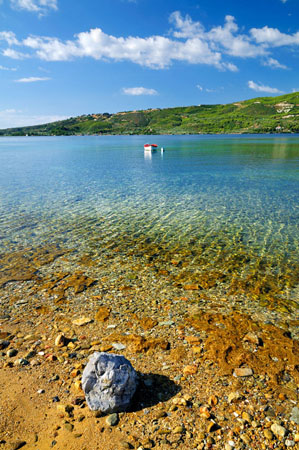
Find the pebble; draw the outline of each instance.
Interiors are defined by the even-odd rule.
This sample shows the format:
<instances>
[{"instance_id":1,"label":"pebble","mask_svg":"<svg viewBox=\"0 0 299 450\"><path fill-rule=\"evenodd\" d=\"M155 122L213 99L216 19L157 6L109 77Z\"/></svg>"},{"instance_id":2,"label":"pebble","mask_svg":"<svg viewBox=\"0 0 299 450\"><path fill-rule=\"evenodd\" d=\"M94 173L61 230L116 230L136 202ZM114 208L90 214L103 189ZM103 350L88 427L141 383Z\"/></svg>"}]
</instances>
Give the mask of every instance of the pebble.
<instances>
[{"instance_id":1,"label":"pebble","mask_svg":"<svg viewBox=\"0 0 299 450\"><path fill-rule=\"evenodd\" d=\"M241 433L240 438L245 444L249 445L250 441L250 437L246 434L242 434Z\"/></svg>"},{"instance_id":2,"label":"pebble","mask_svg":"<svg viewBox=\"0 0 299 450\"><path fill-rule=\"evenodd\" d=\"M273 434L269 429L265 429L263 432L266 439L271 440L273 439Z\"/></svg>"},{"instance_id":3,"label":"pebble","mask_svg":"<svg viewBox=\"0 0 299 450\"><path fill-rule=\"evenodd\" d=\"M243 418L246 422L250 423L252 419L251 415L244 411L243 413L242 411L242 420Z\"/></svg>"},{"instance_id":4,"label":"pebble","mask_svg":"<svg viewBox=\"0 0 299 450\"><path fill-rule=\"evenodd\" d=\"M0 350L4 350L5 349L10 345L10 341L5 340L1 340L0 343Z\"/></svg>"},{"instance_id":5,"label":"pebble","mask_svg":"<svg viewBox=\"0 0 299 450\"><path fill-rule=\"evenodd\" d=\"M30 352L26 354L25 359L30 359L36 355L36 352L33 350L31 351Z\"/></svg>"},{"instance_id":6,"label":"pebble","mask_svg":"<svg viewBox=\"0 0 299 450\"><path fill-rule=\"evenodd\" d=\"M249 332L244 336L243 340L249 342L250 342L257 345L259 344L259 340L258 336L254 333L253 332Z\"/></svg>"},{"instance_id":7,"label":"pebble","mask_svg":"<svg viewBox=\"0 0 299 450\"><path fill-rule=\"evenodd\" d=\"M17 442L13 443L10 449L11 450L17 450L25 446L26 445L26 441L21 441L21 440L19 441L15 441Z\"/></svg>"},{"instance_id":8,"label":"pebble","mask_svg":"<svg viewBox=\"0 0 299 450\"><path fill-rule=\"evenodd\" d=\"M9 357L13 357L17 355L18 354L18 350L14 349L11 349L7 351L7 356Z\"/></svg>"},{"instance_id":9,"label":"pebble","mask_svg":"<svg viewBox=\"0 0 299 450\"><path fill-rule=\"evenodd\" d=\"M206 418L207 418L207 419L211 417L211 413L210 413L208 408L204 406L203 406L199 408L200 414L201 417Z\"/></svg>"},{"instance_id":10,"label":"pebble","mask_svg":"<svg viewBox=\"0 0 299 450\"><path fill-rule=\"evenodd\" d=\"M250 368L236 368L234 371L234 376L239 377L245 377L253 375L253 370Z\"/></svg>"},{"instance_id":11,"label":"pebble","mask_svg":"<svg viewBox=\"0 0 299 450\"><path fill-rule=\"evenodd\" d=\"M74 381L73 385L76 390L81 391L82 389L82 387L81 380L78 379Z\"/></svg>"},{"instance_id":12,"label":"pebble","mask_svg":"<svg viewBox=\"0 0 299 450\"><path fill-rule=\"evenodd\" d=\"M296 423L297 424L299 424L299 409L298 407L294 407L291 412L290 420Z\"/></svg>"},{"instance_id":13,"label":"pebble","mask_svg":"<svg viewBox=\"0 0 299 450\"><path fill-rule=\"evenodd\" d=\"M72 432L74 428L74 425L68 422L65 422L64 424L64 428L68 431Z\"/></svg>"},{"instance_id":14,"label":"pebble","mask_svg":"<svg viewBox=\"0 0 299 450\"><path fill-rule=\"evenodd\" d=\"M133 449L134 447L129 442L125 441L120 441L120 444L122 448L127 449Z\"/></svg>"},{"instance_id":15,"label":"pebble","mask_svg":"<svg viewBox=\"0 0 299 450\"><path fill-rule=\"evenodd\" d=\"M229 444L227 442L225 445L225 450L232 450L233 448L234 447Z\"/></svg>"},{"instance_id":16,"label":"pebble","mask_svg":"<svg viewBox=\"0 0 299 450\"><path fill-rule=\"evenodd\" d=\"M14 363L14 365L25 366L29 364L29 361L23 358L19 358L21 359L17 359Z\"/></svg>"},{"instance_id":17,"label":"pebble","mask_svg":"<svg viewBox=\"0 0 299 450\"><path fill-rule=\"evenodd\" d=\"M45 390L44 389L40 389L36 392L39 394L41 394L45 393Z\"/></svg>"},{"instance_id":18,"label":"pebble","mask_svg":"<svg viewBox=\"0 0 299 450\"><path fill-rule=\"evenodd\" d=\"M285 445L288 447L293 447L295 446L295 442L291 440L287 440L289 439L285 440Z\"/></svg>"},{"instance_id":19,"label":"pebble","mask_svg":"<svg viewBox=\"0 0 299 450\"><path fill-rule=\"evenodd\" d=\"M164 411L159 411L155 416L155 420L158 420L167 416L167 413Z\"/></svg>"},{"instance_id":20,"label":"pebble","mask_svg":"<svg viewBox=\"0 0 299 450\"><path fill-rule=\"evenodd\" d=\"M275 423L274 422L271 426L271 430L275 436L279 438L283 438L284 437L286 433L286 429L282 426L279 425Z\"/></svg>"},{"instance_id":21,"label":"pebble","mask_svg":"<svg viewBox=\"0 0 299 450\"><path fill-rule=\"evenodd\" d=\"M241 397L240 393L236 391L237 392L231 392L228 396L228 402L231 403L241 398Z\"/></svg>"},{"instance_id":22,"label":"pebble","mask_svg":"<svg viewBox=\"0 0 299 450\"><path fill-rule=\"evenodd\" d=\"M213 396L210 396L208 400L208 404L211 406L216 406L218 402L218 397L215 395L211 395Z\"/></svg>"},{"instance_id":23,"label":"pebble","mask_svg":"<svg viewBox=\"0 0 299 450\"><path fill-rule=\"evenodd\" d=\"M74 406L70 405L64 405L60 404L57 406L57 410L63 413L67 413L69 416L73 416L73 414Z\"/></svg>"},{"instance_id":24,"label":"pebble","mask_svg":"<svg viewBox=\"0 0 299 450\"><path fill-rule=\"evenodd\" d=\"M53 377L51 377L48 381L49 383L54 382L59 380L59 375L55 374L57 375L53 375Z\"/></svg>"},{"instance_id":25,"label":"pebble","mask_svg":"<svg viewBox=\"0 0 299 450\"><path fill-rule=\"evenodd\" d=\"M183 370L183 374L186 375L192 375L197 373L198 369L198 367L194 365L187 365L189 366L185 366Z\"/></svg>"},{"instance_id":26,"label":"pebble","mask_svg":"<svg viewBox=\"0 0 299 450\"><path fill-rule=\"evenodd\" d=\"M79 374L80 376L81 371L78 369L74 369L70 372L70 376L73 378L76 378Z\"/></svg>"},{"instance_id":27,"label":"pebble","mask_svg":"<svg viewBox=\"0 0 299 450\"><path fill-rule=\"evenodd\" d=\"M127 346L121 343L112 343L112 347L117 350L124 350L126 347Z\"/></svg>"},{"instance_id":28,"label":"pebble","mask_svg":"<svg viewBox=\"0 0 299 450\"><path fill-rule=\"evenodd\" d=\"M176 434L182 434L184 431L184 427L182 426L178 426L174 428L173 433Z\"/></svg>"},{"instance_id":29,"label":"pebble","mask_svg":"<svg viewBox=\"0 0 299 450\"><path fill-rule=\"evenodd\" d=\"M219 429L219 427L215 422L211 421L208 423L207 430L208 433L213 432Z\"/></svg>"},{"instance_id":30,"label":"pebble","mask_svg":"<svg viewBox=\"0 0 299 450\"><path fill-rule=\"evenodd\" d=\"M106 419L106 424L110 426L114 426L117 425L119 421L119 417L117 413L112 413L114 414L110 414Z\"/></svg>"},{"instance_id":31,"label":"pebble","mask_svg":"<svg viewBox=\"0 0 299 450\"><path fill-rule=\"evenodd\" d=\"M159 322L159 326L171 326L175 324L175 322L171 320L167 321Z\"/></svg>"},{"instance_id":32,"label":"pebble","mask_svg":"<svg viewBox=\"0 0 299 450\"><path fill-rule=\"evenodd\" d=\"M67 341L64 335L65 334L60 333L60 335L59 333L55 340L55 346L62 347L66 345Z\"/></svg>"},{"instance_id":33,"label":"pebble","mask_svg":"<svg viewBox=\"0 0 299 450\"><path fill-rule=\"evenodd\" d=\"M80 318L79 318L73 321L72 324L78 326L83 326L92 322L94 320L88 317L82 317Z\"/></svg>"}]
</instances>

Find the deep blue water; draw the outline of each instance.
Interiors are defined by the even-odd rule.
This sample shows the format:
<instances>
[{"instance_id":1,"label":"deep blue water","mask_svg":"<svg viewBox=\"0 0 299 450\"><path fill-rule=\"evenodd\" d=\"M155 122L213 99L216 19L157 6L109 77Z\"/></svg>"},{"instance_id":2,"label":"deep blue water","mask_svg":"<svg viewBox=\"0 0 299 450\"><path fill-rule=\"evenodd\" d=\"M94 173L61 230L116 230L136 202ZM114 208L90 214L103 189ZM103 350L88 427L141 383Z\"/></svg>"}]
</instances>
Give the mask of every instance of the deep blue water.
<instances>
[{"instance_id":1,"label":"deep blue water","mask_svg":"<svg viewBox=\"0 0 299 450\"><path fill-rule=\"evenodd\" d=\"M67 246L88 247L91 234L93 239L96 235L103 240L148 239L170 246L187 248L191 241L206 245L206 254L213 256L217 248L232 254L241 248L255 257L265 257L271 260L276 259L276 271L283 271L288 264L295 265L298 251L299 136L225 136L83 137L0 138L0 253L30 246L35 247L46 242L62 243ZM164 153L144 154L143 145L146 141L153 141L166 149Z\"/></svg>"}]
</instances>

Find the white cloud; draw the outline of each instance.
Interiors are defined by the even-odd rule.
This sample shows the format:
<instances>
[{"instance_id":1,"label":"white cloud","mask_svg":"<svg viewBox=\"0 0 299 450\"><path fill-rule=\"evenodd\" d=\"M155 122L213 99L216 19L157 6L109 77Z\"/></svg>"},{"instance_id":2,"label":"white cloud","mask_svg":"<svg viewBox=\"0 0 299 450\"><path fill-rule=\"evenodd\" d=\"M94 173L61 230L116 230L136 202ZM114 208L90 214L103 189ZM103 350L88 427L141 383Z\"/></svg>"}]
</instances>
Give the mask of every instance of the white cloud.
<instances>
[{"instance_id":1,"label":"white cloud","mask_svg":"<svg viewBox=\"0 0 299 450\"><path fill-rule=\"evenodd\" d=\"M200 22L193 21L189 15L184 17L177 11L170 15L169 20L173 27L169 36L157 35L145 37L118 37L107 34L98 27L75 35L73 39L63 41L56 37L38 36L29 36L22 41L18 41L14 33L8 31L0 33L0 39L5 40L10 47L3 51L3 55L16 59L25 58L29 56L26 52L30 52L30 56L46 61L66 61L86 57L97 60L118 62L127 61L146 67L154 69L164 69L176 62L207 65L212 66L220 70L238 71L238 68L234 62L223 60L228 57L239 58L261 58L265 64L273 68L286 68L272 56L270 49L283 45L299 45L299 32L289 35L269 27L253 28L247 34L240 31L234 17L229 15L225 17L224 24L206 30ZM56 5L57 1L43 0L22 0L32 2L36 5ZM11 47L18 46L18 50Z\"/></svg>"},{"instance_id":2,"label":"white cloud","mask_svg":"<svg viewBox=\"0 0 299 450\"><path fill-rule=\"evenodd\" d=\"M251 43L250 38L246 35L242 34L238 34L238 27L233 16L227 15L225 18L225 22L224 26L215 27L210 30L207 35L210 40L213 44L217 46L221 49L222 48L225 53L237 57L246 58L255 57L263 55L267 53L264 48Z\"/></svg>"},{"instance_id":3,"label":"white cloud","mask_svg":"<svg viewBox=\"0 0 299 450\"><path fill-rule=\"evenodd\" d=\"M0 32L0 40L4 40L9 45L18 45L19 43L19 42L16 37L15 33L14 33L10 31L4 31Z\"/></svg>"},{"instance_id":4,"label":"white cloud","mask_svg":"<svg viewBox=\"0 0 299 450\"><path fill-rule=\"evenodd\" d=\"M0 112L0 116L4 115L5 114L10 114L17 113L18 111L14 109L6 109L1 111ZM21 112L20 110L19 112Z\"/></svg>"},{"instance_id":5,"label":"white cloud","mask_svg":"<svg viewBox=\"0 0 299 450\"><path fill-rule=\"evenodd\" d=\"M186 15L184 19L179 11L174 11L170 16L169 21L174 24L176 31L173 31L173 35L178 38L188 38L199 37L199 36L203 37L204 33L204 28L200 22L193 22L190 16Z\"/></svg>"},{"instance_id":6,"label":"white cloud","mask_svg":"<svg viewBox=\"0 0 299 450\"><path fill-rule=\"evenodd\" d=\"M225 68L233 72L235 72L239 71L238 67L235 65L231 63L225 63Z\"/></svg>"},{"instance_id":7,"label":"white cloud","mask_svg":"<svg viewBox=\"0 0 299 450\"><path fill-rule=\"evenodd\" d=\"M26 78L21 78L13 81L20 83L29 83L41 81L47 81L52 79L48 77L28 77Z\"/></svg>"},{"instance_id":8,"label":"white cloud","mask_svg":"<svg viewBox=\"0 0 299 450\"><path fill-rule=\"evenodd\" d=\"M253 81L248 81L248 87L253 90L257 92L263 92L276 94L274 93L283 93L283 91L281 91L276 88L274 88L260 84L256 83Z\"/></svg>"},{"instance_id":9,"label":"white cloud","mask_svg":"<svg viewBox=\"0 0 299 450\"><path fill-rule=\"evenodd\" d=\"M205 88L202 86L198 84L196 87L201 91L203 91L209 93L214 93L218 91L219 91L219 89L224 89L222 88L216 88L218 89L213 88Z\"/></svg>"},{"instance_id":10,"label":"white cloud","mask_svg":"<svg viewBox=\"0 0 299 450\"><path fill-rule=\"evenodd\" d=\"M31 36L23 41L24 45L34 50L36 55L41 59L48 61L63 61L72 59L76 57L89 57L99 60L130 61L140 65L152 68L161 69L169 66L175 61L184 61L193 64L203 64L212 65L220 69L234 70L234 66L225 63L221 61L221 54L210 49L208 43L196 38L188 39L184 42L174 40L161 36L153 36L146 38L133 37L121 38L108 35L98 28L85 32L79 33L75 40L63 42L56 38L40 37Z\"/></svg>"},{"instance_id":11,"label":"white cloud","mask_svg":"<svg viewBox=\"0 0 299 450\"><path fill-rule=\"evenodd\" d=\"M263 26L265 27L259 29L253 28L249 31L255 41L259 44L262 44L271 47L276 47L294 45L299 45L299 32L292 34L288 34L280 32L277 28L271 28L267 26Z\"/></svg>"},{"instance_id":12,"label":"white cloud","mask_svg":"<svg viewBox=\"0 0 299 450\"><path fill-rule=\"evenodd\" d=\"M10 108L0 111L0 129L27 126L43 124L57 121L66 119L68 116L50 115L32 115L22 111Z\"/></svg>"},{"instance_id":13,"label":"white cloud","mask_svg":"<svg viewBox=\"0 0 299 450\"><path fill-rule=\"evenodd\" d=\"M275 59L271 57L270 57L262 63L265 67L266 66L276 69L274 68L281 69L287 69L289 68L285 65L280 63Z\"/></svg>"},{"instance_id":14,"label":"white cloud","mask_svg":"<svg viewBox=\"0 0 299 450\"><path fill-rule=\"evenodd\" d=\"M16 68L12 68L0 65L0 70L7 71L14 71L18 70Z\"/></svg>"},{"instance_id":15,"label":"white cloud","mask_svg":"<svg viewBox=\"0 0 299 450\"><path fill-rule=\"evenodd\" d=\"M193 22L191 18L187 14L184 19L180 12L176 11L170 15L170 22L174 24L177 31L172 32L174 36L180 38L200 38L205 41L209 42L210 46L213 50L217 50L236 57L254 57L266 54L264 49L250 42L250 37L243 34L237 34L239 29L234 17L229 15L225 16L225 22L223 26L213 27L210 31L206 31L200 22Z\"/></svg>"},{"instance_id":16,"label":"white cloud","mask_svg":"<svg viewBox=\"0 0 299 450\"><path fill-rule=\"evenodd\" d=\"M143 87L134 87L132 88L123 88L123 93L126 95L140 96L141 95L157 95L158 93L155 89L151 89Z\"/></svg>"},{"instance_id":17,"label":"white cloud","mask_svg":"<svg viewBox=\"0 0 299 450\"><path fill-rule=\"evenodd\" d=\"M11 6L16 9L30 11L28 12L33 12L37 13L41 16L45 14L50 10L57 10L58 8L57 4L57 0L10 0Z\"/></svg>"},{"instance_id":18,"label":"white cloud","mask_svg":"<svg viewBox=\"0 0 299 450\"><path fill-rule=\"evenodd\" d=\"M13 59L20 60L27 58L31 57L29 56L31 55L27 54L17 51L16 50L11 48L6 48L2 53L3 55Z\"/></svg>"},{"instance_id":19,"label":"white cloud","mask_svg":"<svg viewBox=\"0 0 299 450\"><path fill-rule=\"evenodd\" d=\"M47 73L51 73L49 72L51 71L41 66L39 66L38 69L43 72Z\"/></svg>"},{"instance_id":20,"label":"white cloud","mask_svg":"<svg viewBox=\"0 0 299 450\"><path fill-rule=\"evenodd\" d=\"M293 93L299 92L299 88L293 88L292 90L292 94Z\"/></svg>"}]
</instances>

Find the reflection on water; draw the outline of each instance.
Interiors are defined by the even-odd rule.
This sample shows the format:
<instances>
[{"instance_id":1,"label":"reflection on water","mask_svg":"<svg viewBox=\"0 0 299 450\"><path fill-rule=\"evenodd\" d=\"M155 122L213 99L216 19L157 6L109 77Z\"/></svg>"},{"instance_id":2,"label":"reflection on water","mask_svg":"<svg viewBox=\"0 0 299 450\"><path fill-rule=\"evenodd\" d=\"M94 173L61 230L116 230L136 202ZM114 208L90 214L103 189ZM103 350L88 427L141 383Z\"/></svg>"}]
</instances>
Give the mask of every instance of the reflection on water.
<instances>
[{"instance_id":1,"label":"reflection on water","mask_svg":"<svg viewBox=\"0 0 299 450\"><path fill-rule=\"evenodd\" d=\"M152 159L152 152L150 151L144 151L144 159L148 161L151 161Z\"/></svg>"},{"instance_id":2,"label":"reflection on water","mask_svg":"<svg viewBox=\"0 0 299 450\"><path fill-rule=\"evenodd\" d=\"M75 249L80 254L91 254L95 260L104 257L114 258L113 248L117 247L125 259L133 254L142 255L159 270L166 270L172 283L177 286L194 285L201 290L214 290L228 295L245 294L268 304L295 304L298 290L298 174L296 170L299 154L299 137L155 137L159 145L167 147L167 152L143 152L143 137L21 138L0 138L0 253L5 254L28 247L37 248L43 245L59 244L64 248Z\"/></svg>"},{"instance_id":3,"label":"reflection on water","mask_svg":"<svg viewBox=\"0 0 299 450\"><path fill-rule=\"evenodd\" d=\"M288 150L286 142L275 142L273 146L273 150L272 157L274 160L279 158L280 159L286 159L287 157L287 150Z\"/></svg>"}]
</instances>

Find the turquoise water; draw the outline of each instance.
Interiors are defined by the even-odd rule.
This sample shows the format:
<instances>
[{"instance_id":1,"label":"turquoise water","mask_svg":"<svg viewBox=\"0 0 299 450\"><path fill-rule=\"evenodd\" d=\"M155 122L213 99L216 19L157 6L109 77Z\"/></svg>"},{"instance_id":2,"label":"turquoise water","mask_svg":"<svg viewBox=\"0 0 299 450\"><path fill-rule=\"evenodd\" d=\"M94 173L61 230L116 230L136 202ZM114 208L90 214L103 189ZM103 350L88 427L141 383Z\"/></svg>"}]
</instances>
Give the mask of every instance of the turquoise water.
<instances>
[{"instance_id":1,"label":"turquoise water","mask_svg":"<svg viewBox=\"0 0 299 450\"><path fill-rule=\"evenodd\" d=\"M124 253L134 251L152 255L162 267L167 258L186 259L189 265L187 281L195 282L198 274L219 270L223 279L232 284L232 279L251 280L243 285L243 290L253 288L253 280L264 279L264 285L257 295L266 295L272 290L279 296L287 295L293 298L297 290L299 235L298 230L299 136L186 136L82 137L0 138L0 254L53 243L84 253L100 255L102 251L116 244ZM142 147L146 141L153 141L166 149L164 153L145 154Z\"/></svg>"}]
</instances>

